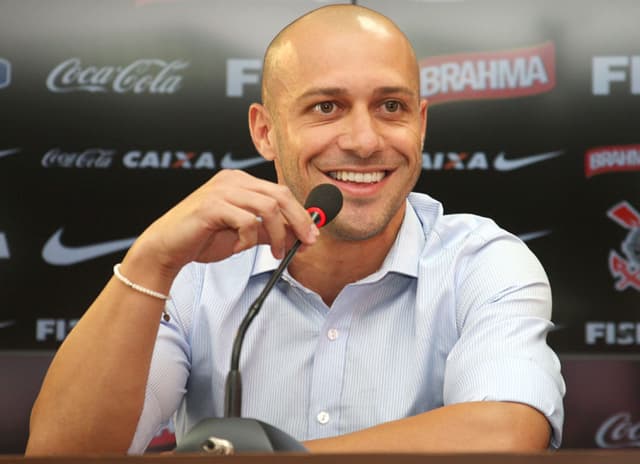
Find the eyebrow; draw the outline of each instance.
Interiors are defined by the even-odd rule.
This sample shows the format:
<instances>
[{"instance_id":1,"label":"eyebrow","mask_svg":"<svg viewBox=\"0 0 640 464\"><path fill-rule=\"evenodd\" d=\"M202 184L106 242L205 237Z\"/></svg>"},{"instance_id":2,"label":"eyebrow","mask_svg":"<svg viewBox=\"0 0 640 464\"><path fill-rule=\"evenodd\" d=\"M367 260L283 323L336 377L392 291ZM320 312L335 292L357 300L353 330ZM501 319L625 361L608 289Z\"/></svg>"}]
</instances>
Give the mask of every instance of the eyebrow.
<instances>
[{"instance_id":1,"label":"eyebrow","mask_svg":"<svg viewBox=\"0 0 640 464\"><path fill-rule=\"evenodd\" d=\"M337 87L318 87L309 89L299 96L298 100L302 100L313 97L322 96L328 96L333 97L346 95L350 92L345 88ZM410 97L416 97L416 93L408 87L400 86L382 86L384 87L379 87L374 90L374 95L378 96L382 96L394 94L404 94Z\"/></svg>"}]
</instances>

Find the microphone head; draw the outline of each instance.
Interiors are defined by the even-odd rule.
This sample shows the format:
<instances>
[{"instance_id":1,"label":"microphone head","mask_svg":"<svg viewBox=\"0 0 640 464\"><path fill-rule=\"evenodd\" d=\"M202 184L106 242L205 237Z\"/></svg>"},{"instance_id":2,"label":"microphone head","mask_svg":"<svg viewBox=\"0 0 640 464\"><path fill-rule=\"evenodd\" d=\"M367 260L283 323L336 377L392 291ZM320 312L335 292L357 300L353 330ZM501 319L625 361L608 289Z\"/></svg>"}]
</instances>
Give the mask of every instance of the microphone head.
<instances>
[{"instance_id":1,"label":"microphone head","mask_svg":"<svg viewBox=\"0 0 640 464\"><path fill-rule=\"evenodd\" d=\"M343 200L342 194L338 188L332 184L327 183L318 185L312 189L308 196L304 206L313 217L318 228L322 227L334 219L342 208Z\"/></svg>"}]
</instances>

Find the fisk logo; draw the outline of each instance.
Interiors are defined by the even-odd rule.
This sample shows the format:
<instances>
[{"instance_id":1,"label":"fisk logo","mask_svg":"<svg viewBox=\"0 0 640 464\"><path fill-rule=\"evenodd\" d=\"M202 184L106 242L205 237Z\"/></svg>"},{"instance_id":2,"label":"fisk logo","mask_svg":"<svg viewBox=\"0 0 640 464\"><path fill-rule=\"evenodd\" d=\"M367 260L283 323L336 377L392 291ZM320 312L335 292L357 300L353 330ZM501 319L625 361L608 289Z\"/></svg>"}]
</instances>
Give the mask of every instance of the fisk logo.
<instances>
[{"instance_id":1,"label":"fisk logo","mask_svg":"<svg viewBox=\"0 0 640 464\"><path fill-rule=\"evenodd\" d=\"M640 171L640 145L620 145L616 146L599 147L588 150L585 154L585 176L589 178L596 175L615 172Z\"/></svg>"},{"instance_id":2,"label":"fisk logo","mask_svg":"<svg viewBox=\"0 0 640 464\"><path fill-rule=\"evenodd\" d=\"M618 291L622 291L630 287L640 292L640 215L628 202L624 201L612 207L607 213L608 217L621 226L629 230L628 235L622 243L621 248L627 259L626 260L618 254L615 250L611 250L609 256L609 269L614 278L618 279L615 286Z\"/></svg>"},{"instance_id":3,"label":"fisk logo","mask_svg":"<svg viewBox=\"0 0 640 464\"><path fill-rule=\"evenodd\" d=\"M640 95L640 56L597 56L592 58L592 93L595 95L611 95L611 83L625 83L629 80L629 90L632 95Z\"/></svg>"},{"instance_id":4,"label":"fisk logo","mask_svg":"<svg viewBox=\"0 0 640 464\"><path fill-rule=\"evenodd\" d=\"M502 51L470 53L431 57L420 61L421 95L429 100L431 104L458 100L512 98L532 95L548 92L556 86L555 59L555 47L551 41L539 45L527 48Z\"/></svg>"},{"instance_id":5,"label":"fisk logo","mask_svg":"<svg viewBox=\"0 0 640 464\"><path fill-rule=\"evenodd\" d=\"M519 169L560 156L565 152L560 150L516 157L501 152L493 156L481 151L473 152L469 151L461 152L424 152L422 155L423 159L422 166L423 170L488 170L492 169L496 171L511 171Z\"/></svg>"},{"instance_id":6,"label":"fisk logo","mask_svg":"<svg viewBox=\"0 0 640 464\"><path fill-rule=\"evenodd\" d=\"M78 319L59 319L44 318L36 320L36 340L39 342L56 341L58 342L63 341L68 334L78 322Z\"/></svg>"},{"instance_id":7,"label":"fisk logo","mask_svg":"<svg viewBox=\"0 0 640 464\"><path fill-rule=\"evenodd\" d=\"M262 60L258 59L228 59L226 63L226 97L243 97L246 85L254 86L256 92L259 85L262 66Z\"/></svg>"},{"instance_id":8,"label":"fisk logo","mask_svg":"<svg viewBox=\"0 0 640 464\"><path fill-rule=\"evenodd\" d=\"M0 58L0 90L10 85L11 79L11 66L10 62L5 59Z\"/></svg>"}]
</instances>

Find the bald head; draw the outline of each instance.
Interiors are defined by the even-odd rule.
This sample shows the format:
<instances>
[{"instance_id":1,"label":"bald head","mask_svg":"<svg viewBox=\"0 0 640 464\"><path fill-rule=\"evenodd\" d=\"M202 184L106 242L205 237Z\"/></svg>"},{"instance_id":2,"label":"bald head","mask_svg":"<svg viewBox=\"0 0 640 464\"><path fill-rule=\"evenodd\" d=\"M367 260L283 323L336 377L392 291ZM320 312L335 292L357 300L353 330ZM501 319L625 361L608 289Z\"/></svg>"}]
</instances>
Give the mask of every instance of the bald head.
<instances>
[{"instance_id":1,"label":"bald head","mask_svg":"<svg viewBox=\"0 0 640 464\"><path fill-rule=\"evenodd\" d=\"M294 64L299 64L301 60L314 60L313 51L330 37L343 37L346 46L350 37L363 34L370 37L372 47L386 45L394 48L396 53L404 53L412 64L416 86L418 85L419 71L414 51L409 41L402 31L387 17L370 9L360 6L344 4L326 6L312 11L297 19L284 28L272 41L266 51L263 64L262 87L262 102L268 109L286 81L295 70Z\"/></svg>"}]
</instances>

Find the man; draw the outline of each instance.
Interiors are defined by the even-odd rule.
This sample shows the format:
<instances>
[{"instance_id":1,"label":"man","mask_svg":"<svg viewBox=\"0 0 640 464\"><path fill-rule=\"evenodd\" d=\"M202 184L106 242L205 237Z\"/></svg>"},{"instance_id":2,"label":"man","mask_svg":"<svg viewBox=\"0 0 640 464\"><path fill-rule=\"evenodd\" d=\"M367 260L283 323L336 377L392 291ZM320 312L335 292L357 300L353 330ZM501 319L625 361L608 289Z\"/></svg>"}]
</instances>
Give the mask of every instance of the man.
<instances>
[{"instance_id":1,"label":"man","mask_svg":"<svg viewBox=\"0 0 640 464\"><path fill-rule=\"evenodd\" d=\"M362 7L345 5L320 8L293 22L276 37L266 53L263 74L263 104L253 104L248 113L251 136L260 154L275 163L278 185L237 171L223 171L150 226L129 250L119 270L124 279L137 285L133 289L113 277L69 336L53 361L33 410L28 454L141 451L160 425L175 412L178 440L202 418L221 415L231 342L244 313L295 239L304 243L248 332L240 365L244 379L243 416L261 419L287 431L315 452L438 451L527 451L560 445L563 385L558 361L544 341L550 326L550 295L546 274L522 242L485 219L467 215L443 216L440 205L428 196L410 193L420 173L427 103L420 99L417 60L407 38L387 18ZM319 233L301 204L313 186L329 182L341 189L345 204L336 219ZM170 320L159 324L168 292Z\"/></svg>"}]
</instances>

